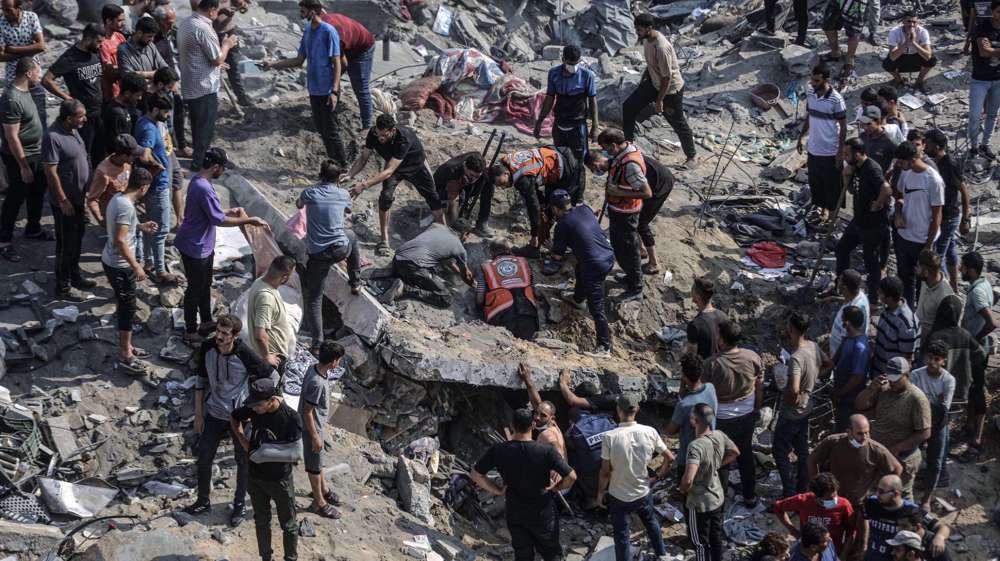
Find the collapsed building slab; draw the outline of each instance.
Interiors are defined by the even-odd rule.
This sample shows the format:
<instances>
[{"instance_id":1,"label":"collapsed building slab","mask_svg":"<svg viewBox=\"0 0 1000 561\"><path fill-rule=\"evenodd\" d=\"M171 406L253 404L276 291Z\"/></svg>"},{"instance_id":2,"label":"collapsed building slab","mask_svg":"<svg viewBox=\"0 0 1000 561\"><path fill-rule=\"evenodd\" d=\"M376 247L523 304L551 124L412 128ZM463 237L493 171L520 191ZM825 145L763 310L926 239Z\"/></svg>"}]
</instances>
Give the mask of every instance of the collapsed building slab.
<instances>
[{"instance_id":1,"label":"collapsed building slab","mask_svg":"<svg viewBox=\"0 0 1000 561\"><path fill-rule=\"evenodd\" d=\"M329 275L323 292L339 309L345 326L361 337L386 366L401 375L417 382L442 382L520 389L523 385L517 374L517 365L523 362L531 366L535 383L541 390L558 388L559 371L567 368L572 372L574 385L583 381L595 381L607 391L640 393L647 399L657 399L678 391L679 382L663 372L644 372L628 361L612 358L596 359L568 350L554 350L515 338L506 330L479 322L460 323L445 329L431 328L418 321L408 321L395 318L367 290L358 296L351 295L346 272L335 266ZM305 246L287 229L288 216L271 202L250 180L232 173L224 181L235 203L243 207L249 215L261 217L270 224L274 237L285 251L302 260L306 259Z\"/></svg>"}]
</instances>

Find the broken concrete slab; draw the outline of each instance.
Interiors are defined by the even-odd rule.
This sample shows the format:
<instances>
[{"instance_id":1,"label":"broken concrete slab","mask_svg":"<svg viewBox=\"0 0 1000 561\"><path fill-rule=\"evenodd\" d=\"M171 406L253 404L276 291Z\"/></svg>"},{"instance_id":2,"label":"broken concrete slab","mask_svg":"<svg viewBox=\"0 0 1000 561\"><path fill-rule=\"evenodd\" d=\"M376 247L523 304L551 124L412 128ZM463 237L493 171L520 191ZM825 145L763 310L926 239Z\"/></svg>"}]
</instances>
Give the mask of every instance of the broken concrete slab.
<instances>
[{"instance_id":1,"label":"broken concrete slab","mask_svg":"<svg viewBox=\"0 0 1000 561\"><path fill-rule=\"evenodd\" d=\"M431 513L432 499L430 489L430 474L426 466L419 462L414 461L400 455L397 461L396 484L402 504L405 510L428 524L434 523Z\"/></svg>"},{"instance_id":2,"label":"broken concrete slab","mask_svg":"<svg viewBox=\"0 0 1000 561\"><path fill-rule=\"evenodd\" d=\"M56 547L59 541L63 539L63 532L54 526L39 524L21 524L0 519L0 552L9 553L25 554L25 558L39 558L50 550Z\"/></svg>"},{"instance_id":3,"label":"broken concrete slab","mask_svg":"<svg viewBox=\"0 0 1000 561\"><path fill-rule=\"evenodd\" d=\"M781 52L782 61L785 67L791 75L800 77L809 75L815 63L815 52L811 49L793 44L782 49Z\"/></svg>"},{"instance_id":4,"label":"broken concrete slab","mask_svg":"<svg viewBox=\"0 0 1000 561\"><path fill-rule=\"evenodd\" d=\"M762 177L776 181L784 181L794 177L799 169L806 165L807 157L804 151L800 153L794 148L776 157L768 166L761 171Z\"/></svg>"},{"instance_id":5,"label":"broken concrete slab","mask_svg":"<svg viewBox=\"0 0 1000 561\"><path fill-rule=\"evenodd\" d=\"M76 557L82 561L134 561L158 559L192 560L205 558L193 552L196 544L191 531L186 531L179 528L160 528L148 532L111 530L95 544Z\"/></svg>"},{"instance_id":6,"label":"broken concrete slab","mask_svg":"<svg viewBox=\"0 0 1000 561\"><path fill-rule=\"evenodd\" d=\"M334 266L327 278L323 293L338 307L345 326L354 333L368 341L374 341L378 339L391 317L388 311L367 291L363 291L358 295L352 295L347 275L342 268ZM245 209L249 215L260 217L270 224L274 238L284 251L289 252L301 262L306 262L307 256L304 244L285 227L289 217L275 207L255 185L244 177L236 174L230 174L225 178L224 183L236 203Z\"/></svg>"},{"instance_id":7,"label":"broken concrete slab","mask_svg":"<svg viewBox=\"0 0 1000 561\"><path fill-rule=\"evenodd\" d=\"M613 538L609 536L601 536L598 540L593 552L588 559L588 561L615 561L615 551Z\"/></svg>"}]
</instances>

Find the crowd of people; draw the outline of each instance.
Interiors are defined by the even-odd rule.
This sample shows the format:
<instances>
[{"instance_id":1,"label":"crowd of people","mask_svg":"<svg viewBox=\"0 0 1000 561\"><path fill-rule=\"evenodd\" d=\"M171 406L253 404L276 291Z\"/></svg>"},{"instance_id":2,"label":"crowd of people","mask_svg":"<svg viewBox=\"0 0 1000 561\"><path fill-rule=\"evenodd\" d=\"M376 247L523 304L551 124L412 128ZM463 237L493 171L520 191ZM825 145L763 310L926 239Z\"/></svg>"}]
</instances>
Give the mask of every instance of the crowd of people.
<instances>
[{"instance_id":1,"label":"crowd of people","mask_svg":"<svg viewBox=\"0 0 1000 561\"><path fill-rule=\"evenodd\" d=\"M503 154L490 166L479 152L460 153L432 171L417 131L373 110L370 87L375 38L358 21L326 12L320 0L299 0L304 33L296 57L260 63L268 71L305 65L310 106L326 155L314 184L295 201L306 217L306 264L279 254L249 289L246 318L214 313L211 294L217 227L271 226L240 208L223 209L213 184L232 164L225 150L212 146L224 79L240 105L253 106L242 85L237 15L248 8L244 0L192 0L192 15L180 21L167 0L134 0L127 6L105 5L100 18L44 72L35 57L47 49L38 18L17 0L1 0L0 36L8 86L0 103L3 126L2 156L9 184L0 214L0 257L15 263L23 257L12 237L22 205L28 210L23 239L55 242L55 298L81 302L97 284L79 268L90 216L107 236L100 260L117 302L118 370L135 376L149 373L148 352L133 344L137 284L148 279L163 287L184 283L185 342L196 351L197 500L185 509L194 516L210 510L213 466L220 441L228 435L236 444L237 480L229 522L241 524L250 495L261 559L271 560L271 504L277 509L286 560L295 560L298 534L292 467L302 461L311 486L311 513L339 519L339 499L322 478L324 431L330 404L327 382L346 354L323 326L323 290L332 268L344 264L352 294L371 291L386 307L405 297L448 308L454 300L448 270L470 286L485 321L530 341L540 327L533 259L546 276L559 272L572 253L574 285L561 296L572 309L588 309L595 327L594 357L611 357L606 280L617 264L620 304L644 298L644 277L660 272L652 224L676 182L669 168L634 145L638 115L650 104L676 131L689 167L697 165L694 137L684 115L684 82L672 44L648 13L634 18L647 66L639 86L625 104L623 130L600 126L594 73L581 65L580 47L565 46L561 63L551 69L535 137L550 111L555 117L551 142ZM981 454L986 406L984 381L991 334L997 327L983 256L974 251L959 255L958 236L970 231L970 195L943 131L910 128L897 102L904 73L920 72L915 87L926 91L926 75L935 62L929 33L912 14L889 33L886 67L895 84L861 93L860 136L848 140L847 109L827 63L842 59L836 36L841 27L849 38L843 75L850 75L865 13L828 11L824 25L832 50L813 71L799 150L807 152L812 201L820 221L834 220L847 191L853 195L854 213L837 246L835 295L845 301L828 324L797 309L788 314L780 331L789 358L774 370L778 399L772 451L781 481L781 498L770 506L797 541L768 534L757 555L798 561L947 559L948 527L928 515L934 489L947 484L951 421L965 412L968 462ZM519 368L532 406L514 410L512 436L478 461L469 475L480 488L504 496L516 560L560 558L558 495L568 495L586 510L608 509L618 561L631 559L630 516L639 516L656 556L666 555L652 488L674 479L698 559L722 560L725 488L738 468L740 499L749 509L760 505L753 431L766 396L762 357L743 341L742 327L713 305L717 287L708 277L695 279L690 294L698 313L688 324L679 400L666 427L639 424L640 396L602 394L592 382L571 387L570 372L560 374L559 387L571 424L561 431L556 405L541 398L526 364ZM1000 102L1000 0L967 14L973 71L968 139L975 153L993 159L989 144ZM393 256L379 293L361 277L362 251L346 220L358 195L380 184L378 255ZM392 250L389 244L390 211L400 182L413 186L433 213L433 224ZM519 248L488 225L497 189L514 188L527 210L530 241ZM359 105L366 136L359 157L349 162L336 114L345 70ZM304 374L297 412L282 397L283 378L299 339L307 343L315 362ZM280 287L302 272L303 335L297 334ZM810 439L820 400L832 401L834 430L813 447ZM471 233L489 241L489 260L471 265L464 243ZM601 209L585 204L586 172L605 179ZM170 270L165 251L172 231L184 274ZM46 118L45 92L62 99L55 120ZM54 220L54 233L41 226L46 194ZM852 253L860 244L865 275L851 268ZM374 154L383 161L379 172L360 177ZM830 328L829 346L817 344L808 335ZM805 7L795 3L801 42ZM660 433L680 438L676 455ZM897 276L889 275L889 250L895 250ZM186 187L180 159L191 158ZM768 27L773 33L774 2L768 2ZM479 203L475 224L466 218ZM959 277L968 287L959 298Z\"/></svg>"}]
</instances>

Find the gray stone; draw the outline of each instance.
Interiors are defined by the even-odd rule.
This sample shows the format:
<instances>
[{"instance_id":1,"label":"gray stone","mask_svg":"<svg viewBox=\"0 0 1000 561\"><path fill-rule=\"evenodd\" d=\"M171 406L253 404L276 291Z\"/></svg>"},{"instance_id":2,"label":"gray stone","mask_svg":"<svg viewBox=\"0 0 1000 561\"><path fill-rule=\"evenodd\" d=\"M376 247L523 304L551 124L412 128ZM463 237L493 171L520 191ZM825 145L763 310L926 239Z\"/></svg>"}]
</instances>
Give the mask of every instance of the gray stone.
<instances>
[{"instance_id":1,"label":"gray stone","mask_svg":"<svg viewBox=\"0 0 1000 561\"><path fill-rule=\"evenodd\" d=\"M451 30L452 35L463 43L469 46L477 49L484 53L489 53L492 42L478 30L475 20L469 14L460 12L456 14Z\"/></svg>"},{"instance_id":2,"label":"gray stone","mask_svg":"<svg viewBox=\"0 0 1000 561\"><path fill-rule=\"evenodd\" d=\"M21 553L30 555L30 558L40 558L44 553L53 548L63 538L63 534L57 527L39 524L21 524L0 519L0 551L11 553Z\"/></svg>"},{"instance_id":3,"label":"gray stone","mask_svg":"<svg viewBox=\"0 0 1000 561\"><path fill-rule=\"evenodd\" d=\"M404 509L428 524L432 524L431 506L432 502L429 484L430 480L430 475L427 469L423 464L408 459L401 455L397 459L396 484Z\"/></svg>"},{"instance_id":4,"label":"gray stone","mask_svg":"<svg viewBox=\"0 0 1000 561\"><path fill-rule=\"evenodd\" d=\"M562 52L564 47L561 45L547 45L543 47L542 54L542 59L547 60L554 61L561 60L562 56Z\"/></svg>"},{"instance_id":5,"label":"gray stone","mask_svg":"<svg viewBox=\"0 0 1000 561\"><path fill-rule=\"evenodd\" d=\"M172 329L173 323L171 312L168 308L158 307L151 312L149 320L147 322L147 326L154 334L163 334L168 332Z\"/></svg>"},{"instance_id":6,"label":"gray stone","mask_svg":"<svg viewBox=\"0 0 1000 561\"><path fill-rule=\"evenodd\" d=\"M614 540L609 536L602 536L598 541L594 548L594 551L588 559L588 561L615 561L615 555Z\"/></svg>"},{"instance_id":7,"label":"gray stone","mask_svg":"<svg viewBox=\"0 0 1000 561\"><path fill-rule=\"evenodd\" d=\"M162 306L169 308L175 308L180 306L183 301L183 297L184 293L183 289L178 286L174 286L159 290L159 301Z\"/></svg>"},{"instance_id":8,"label":"gray stone","mask_svg":"<svg viewBox=\"0 0 1000 561\"><path fill-rule=\"evenodd\" d=\"M417 114L413 111L402 110L397 113L398 121L401 124L412 127L416 125L417 121Z\"/></svg>"},{"instance_id":9,"label":"gray stone","mask_svg":"<svg viewBox=\"0 0 1000 561\"><path fill-rule=\"evenodd\" d=\"M806 164L806 155L804 150L801 154L794 148L779 155L766 167L761 172L761 176L767 179L778 181L784 181L795 177L797 171Z\"/></svg>"},{"instance_id":10,"label":"gray stone","mask_svg":"<svg viewBox=\"0 0 1000 561\"><path fill-rule=\"evenodd\" d=\"M161 528L147 532L142 532L134 530L125 532L114 530L109 532L77 558L83 561L147 561L152 559L178 561L197 561L203 557L191 553L195 543L190 533L178 528Z\"/></svg>"},{"instance_id":11,"label":"gray stone","mask_svg":"<svg viewBox=\"0 0 1000 561\"><path fill-rule=\"evenodd\" d=\"M474 558L474 554L459 542L447 539L435 539L433 543L434 550L446 561L463 561Z\"/></svg>"},{"instance_id":12,"label":"gray stone","mask_svg":"<svg viewBox=\"0 0 1000 561\"><path fill-rule=\"evenodd\" d=\"M815 55L814 50L798 45L792 44L781 50L782 61L787 71L794 76L808 76L814 65Z\"/></svg>"}]
</instances>

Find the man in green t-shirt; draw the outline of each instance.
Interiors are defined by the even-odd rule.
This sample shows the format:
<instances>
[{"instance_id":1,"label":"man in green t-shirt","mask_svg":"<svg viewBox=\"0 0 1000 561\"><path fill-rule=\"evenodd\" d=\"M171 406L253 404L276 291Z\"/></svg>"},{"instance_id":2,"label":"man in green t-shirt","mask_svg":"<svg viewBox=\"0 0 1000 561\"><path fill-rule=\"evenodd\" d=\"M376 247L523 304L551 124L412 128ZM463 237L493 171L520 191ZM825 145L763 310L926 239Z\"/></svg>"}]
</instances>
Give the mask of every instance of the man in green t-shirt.
<instances>
[{"instance_id":1,"label":"man in green t-shirt","mask_svg":"<svg viewBox=\"0 0 1000 561\"><path fill-rule=\"evenodd\" d=\"M724 433L711 430L715 423L715 411L707 404L697 404L691 410L690 421L697 436L688 446L684 472L679 489L687 495L686 503L689 534L695 546L697 559L706 559L706 551L711 561L721 561L723 556L723 514L722 510L725 494L718 473L720 467L732 463L740 455L740 450Z\"/></svg>"},{"instance_id":2,"label":"man in green t-shirt","mask_svg":"<svg viewBox=\"0 0 1000 561\"><path fill-rule=\"evenodd\" d=\"M290 320L285 303L279 292L279 287L287 282L295 270L296 260L292 257L281 255L274 259L265 274L254 282L250 289L247 312L249 334L252 348L271 365L283 373L284 363L289 357L289 350L295 339L295 330Z\"/></svg>"}]
</instances>

